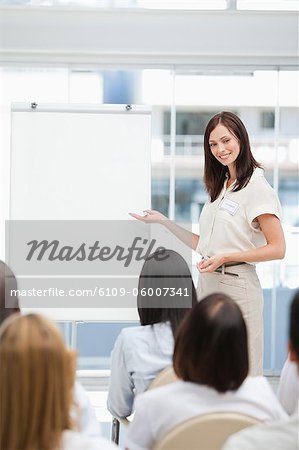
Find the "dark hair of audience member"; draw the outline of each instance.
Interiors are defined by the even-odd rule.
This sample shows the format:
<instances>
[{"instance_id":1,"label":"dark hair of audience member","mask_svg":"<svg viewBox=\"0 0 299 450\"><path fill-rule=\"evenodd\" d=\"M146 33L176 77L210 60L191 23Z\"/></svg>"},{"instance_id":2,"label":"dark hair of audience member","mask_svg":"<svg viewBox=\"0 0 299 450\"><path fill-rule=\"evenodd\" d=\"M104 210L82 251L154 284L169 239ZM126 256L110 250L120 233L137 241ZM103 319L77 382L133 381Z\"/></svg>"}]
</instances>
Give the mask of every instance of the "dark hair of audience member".
<instances>
[{"instance_id":1,"label":"dark hair of audience member","mask_svg":"<svg viewBox=\"0 0 299 450\"><path fill-rule=\"evenodd\" d=\"M174 369L177 376L185 381L197 383L211 387L222 393L231 390L237 390L248 375L249 366L247 333L246 326L240 309L234 301L224 294L216 293L206 297L198 303L194 307L183 320L178 330L175 345L173 360Z\"/></svg>"},{"instance_id":2,"label":"dark hair of audience member","mask_svg":"<svg viewBox=\"0 0 299 450\"><path fill-rule=\"evenodd\" d=\"M291 304L290 325L290 339L292 347L298 358L299 360L299 290L298 290L295 295L293 299Z\"/></svg>"},{"instance_id":3,"label":"dark hair of audience member","mask_svg":"<svg viewBox=\"0 0 299 450\"><path fill-rule=\"evenodd\" d=\"M194 286L189 268L184 258L176 252L172 250L165 249L164 251L157 251L147 258L144 264L139 278L137 304L141 325L152 325L157 323L169 321L174 335L179 324L184 316L193 305L197 303L196 291Z\"/></svg>"},{"instance_id":4,"label":"dark hair of audience member","mask_svg":"<svg viewBox=\"0 0 299 450\"><path fill-rule=\"evenodd\" d=\"M17 289L17 281L15 276L11 270L4 262L0 260L0 326L4 320L12 314L20 312L19 306L19 302L16 291Z\"/></svg>"}]
</instances>

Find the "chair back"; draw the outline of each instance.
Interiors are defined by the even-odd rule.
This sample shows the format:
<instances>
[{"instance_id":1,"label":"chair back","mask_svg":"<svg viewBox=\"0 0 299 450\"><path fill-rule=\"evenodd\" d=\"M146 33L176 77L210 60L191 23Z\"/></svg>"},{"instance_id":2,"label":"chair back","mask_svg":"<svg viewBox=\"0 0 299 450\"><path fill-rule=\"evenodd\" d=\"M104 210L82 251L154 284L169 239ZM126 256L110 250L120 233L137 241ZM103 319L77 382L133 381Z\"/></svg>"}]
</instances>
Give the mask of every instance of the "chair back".
<instances>
[{"instance_id":1,"label":"chair back","mask_svg":"<svg viewBox=\"0 0 299 450\"><path fill-rule=\"evenodd\" d=\"M217 413L210 413L192 418L178 425L167 433L160 441L156 443L153 450L220 450L228 437L246 427L256 425L260 422L253 417L237 413L226 413L221 412Z\"/></svg>"},{"instance_id":2,"label":"chair back","mask_svg":"<svg viewBox=\"0 0 299 450\"><path fill-rule=\"evenodd\" d=\"M148 389L149 390L166 385L175 381L177 381L177 377L173 369L173 366L169 366L160 372L152 382L149 386Z\"/></svg>"}]
</instances>

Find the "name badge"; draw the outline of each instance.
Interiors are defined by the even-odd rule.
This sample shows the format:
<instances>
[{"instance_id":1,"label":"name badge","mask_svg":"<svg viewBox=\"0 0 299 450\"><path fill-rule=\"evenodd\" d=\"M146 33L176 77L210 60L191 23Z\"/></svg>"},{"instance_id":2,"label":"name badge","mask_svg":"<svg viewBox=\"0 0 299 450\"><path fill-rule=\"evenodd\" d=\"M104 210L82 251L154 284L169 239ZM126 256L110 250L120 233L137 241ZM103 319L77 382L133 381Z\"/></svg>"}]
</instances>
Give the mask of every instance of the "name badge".
<instances>
[{"instance_id":1,"label":"name badge","mask_svg":"<svg viewBox=\"0 0 299 450\"><path fill-rule=\"evenodd\" d=\"M219 208L224 210L228 212L229 214L234 215L239 207L239 204L236 202L227 198L224 198L219 205Z\"/></svg>"}]
</instances>

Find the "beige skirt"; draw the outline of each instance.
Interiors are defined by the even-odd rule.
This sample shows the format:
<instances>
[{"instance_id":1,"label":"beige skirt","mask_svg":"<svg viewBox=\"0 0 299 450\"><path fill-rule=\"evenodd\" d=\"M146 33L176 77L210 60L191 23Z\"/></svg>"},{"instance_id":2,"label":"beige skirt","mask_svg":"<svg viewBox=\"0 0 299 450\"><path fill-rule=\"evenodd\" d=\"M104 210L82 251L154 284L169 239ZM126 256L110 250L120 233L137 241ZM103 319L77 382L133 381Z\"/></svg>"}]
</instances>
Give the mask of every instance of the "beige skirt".
<instances>
[{"instance_id":1,"label":"beige skirt","mask_svg":"<svg viewBox=\"0 0 299 450\"><path fill-rule=\"evenodd\" d=\"M221 292L231 297L239 306L243 314L247 326L249 342L250 375L256 376L263 374L263 293L256 271L255 266L248 264L237 265L239 266L226 267L225 272L235 273L239 277L216 272L210 273L200 273L198 287L197 289L199 300L212 293Z\"/></svg>"}]
</instances>

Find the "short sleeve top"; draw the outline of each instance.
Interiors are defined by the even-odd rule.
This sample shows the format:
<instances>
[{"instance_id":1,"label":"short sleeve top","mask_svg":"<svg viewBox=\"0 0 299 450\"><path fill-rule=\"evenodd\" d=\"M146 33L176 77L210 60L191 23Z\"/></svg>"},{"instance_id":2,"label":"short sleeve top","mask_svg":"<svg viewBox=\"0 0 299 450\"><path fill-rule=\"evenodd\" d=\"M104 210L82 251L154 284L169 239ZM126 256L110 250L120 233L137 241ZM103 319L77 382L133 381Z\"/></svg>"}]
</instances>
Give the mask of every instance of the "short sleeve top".
<instances>
[{"instance_id":1,"label":"short sleeve top","mask_svg":"<svg viewBox=\"0 0 299 450\"><path fill-rule=\"evenodd\" d=\"M264 177L264 171L256 167L247 185L241 190L233 192L234 183L226 190L227 179L225 182L222 190L215 202L207 201L200 216L199 227L199 231L200 239L196 250L204 257L210 257L220 253L242 252L260 247L266 244L265 237L259 226L258 222L253 220L258 216L264 214L272 214L281 219L281 206L277 194Z\"/></svg>"}]
</instances>

